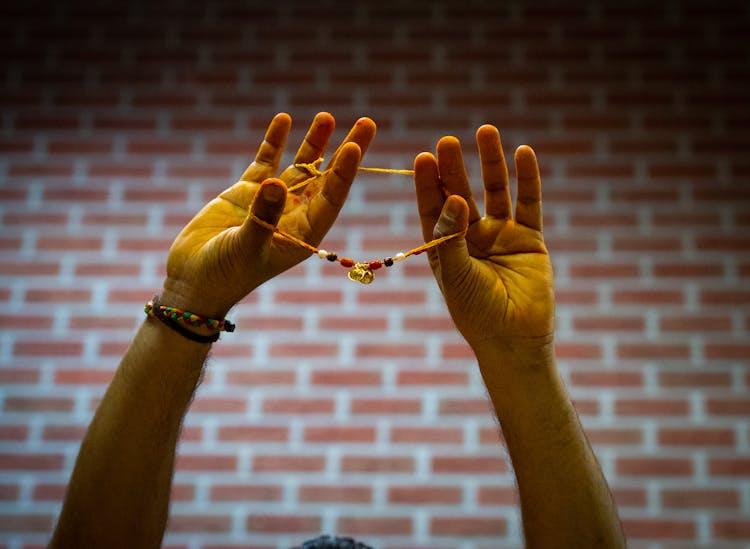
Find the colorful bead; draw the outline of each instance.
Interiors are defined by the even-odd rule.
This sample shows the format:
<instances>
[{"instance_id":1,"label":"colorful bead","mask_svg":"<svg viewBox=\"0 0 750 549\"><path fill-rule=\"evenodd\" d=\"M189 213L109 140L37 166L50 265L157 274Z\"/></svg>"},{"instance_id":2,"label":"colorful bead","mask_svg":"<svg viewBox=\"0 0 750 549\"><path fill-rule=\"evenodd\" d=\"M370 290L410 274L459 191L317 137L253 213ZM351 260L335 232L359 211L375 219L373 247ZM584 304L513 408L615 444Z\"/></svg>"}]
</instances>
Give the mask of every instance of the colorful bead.
<instances>
[{"instance_id":1,"label":"colorful bead","mask_svg":"<svg viewBox=\"0 0 750 549\"><path fill-rule=\"evenodd\" d=\"M374 270L379 269L383 266L383 262L379 260L373 260L368 263L368 267L370 270Z\"/></svg>"},{"instance_id":2,"label":"colorful bead","mask_svg":"<svg viewBox=\"0 0 750 549\"><path fill-rule=\"evenodd\" d=\"M350 268L354 266L355 265L355 261L353 259L344 257L340 259L340 263L343 267Z\"/></svg>"},{"instance_id":3,"label":"colorful bead","mask_svg":"<svg viewBox=\"0 0 750 549\"><path fill-rule=\"evenodd\" d=\"M389 257L383 260L383 264L387 267L391 267L392 266L394 262L393 258Z\"/></svg>"},{"instance_id":4,"label":"colorful bead","mask_svg":"<svg viewBox=\"0 0 750 549\"><path fill-rule=\"evenodd\" d=\"M326 257L327 260L333 262L337 260L337 254L333 253L328 253Z\"/></svg>"},{"instance_id":5,"label":"colorful bead","mask_svg":"<svg viewBox=\"0 0 750 549\"><path fill-rule=\"evenodd\" d=\"M400 252L393 256L393 260L396 261L401 261L405 259L406 257L406 255L402 252Z\"/></svg>"},{"instance_id":6,"label":"colorful bead","mask_svg":"<svg viewBox=\"0 0 750 549\"><path fill-rule=\"evenodd\" d=\"M317 254L320 258L324 259L328 256L329 252L325 250L321 249L319 249L317 253Z\"/></svg>"}]
</instances>

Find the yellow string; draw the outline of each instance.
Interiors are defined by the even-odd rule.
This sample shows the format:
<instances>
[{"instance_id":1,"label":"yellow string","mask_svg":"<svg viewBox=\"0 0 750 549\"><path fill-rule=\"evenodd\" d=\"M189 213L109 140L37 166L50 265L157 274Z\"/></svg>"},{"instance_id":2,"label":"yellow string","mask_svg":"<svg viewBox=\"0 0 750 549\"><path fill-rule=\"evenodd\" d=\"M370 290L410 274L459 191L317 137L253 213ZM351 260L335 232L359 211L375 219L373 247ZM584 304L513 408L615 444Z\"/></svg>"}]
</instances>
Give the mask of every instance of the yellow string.
<instances>
[{"instance_id":1,"label":"yellow string","mask_svg":"<svg viewBox=\"0 0 750 549\"><path fill-rule=\"evenodd\" d=\"M321 171L320 166L324 159L320 156L316 161L308 163L295 163L294 167L305 171L312 176L288 188L288 192L292 192L305 186L314 178L327 172L329 170ZM414 175L414 170L367 167L359 166L358 171L365 171L373 173L378 173L404 175Z\"/></svg>"}]
</instances>

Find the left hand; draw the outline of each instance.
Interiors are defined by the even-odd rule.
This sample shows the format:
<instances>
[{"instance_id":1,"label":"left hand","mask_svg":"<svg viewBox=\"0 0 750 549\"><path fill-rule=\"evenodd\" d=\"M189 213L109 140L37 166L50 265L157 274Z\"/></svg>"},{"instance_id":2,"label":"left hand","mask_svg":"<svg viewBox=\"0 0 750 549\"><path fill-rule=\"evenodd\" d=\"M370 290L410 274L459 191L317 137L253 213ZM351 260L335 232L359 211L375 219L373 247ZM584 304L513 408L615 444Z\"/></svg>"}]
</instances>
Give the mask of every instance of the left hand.
<instances>
[{"instance_id":1,"label":"left hand","mask_svg":"<svg viewBox=\"0 0 750 549\"><path fill-rule=\"evenodd\" d=\"M254 221L248 214L248 210L259 218L312 245L317 245L331 227L343 205L358 168L361 156L375 135L376 124L368 118L362 118L356 123L333 155L325 173L313 178L306 186L295 192L287 194L287 187L311 177L306 171L296 168L293 164L314 162L322 156L335 127L334 117L327 113L319 113L314 119L290 167L274 179L291 126L291 118L283 113L275 116L267 130L254 162L248 167L240 180L206 205L179 234L172 245L167 261L167 273L161 298L163 304L182 308L214 318L223 318L232 306L261 284L304 260L310 252L274 234Z\"/></svg>"}]
</instances>

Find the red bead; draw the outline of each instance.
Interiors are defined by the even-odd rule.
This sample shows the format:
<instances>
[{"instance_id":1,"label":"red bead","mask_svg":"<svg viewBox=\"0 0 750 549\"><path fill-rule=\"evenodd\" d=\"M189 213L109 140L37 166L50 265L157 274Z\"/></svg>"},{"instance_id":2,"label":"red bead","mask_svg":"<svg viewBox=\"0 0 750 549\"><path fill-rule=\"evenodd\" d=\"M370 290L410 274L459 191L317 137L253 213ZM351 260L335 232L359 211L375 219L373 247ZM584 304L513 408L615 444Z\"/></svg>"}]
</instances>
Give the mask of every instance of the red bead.
<instances>
[{"instance_id":1,"label":"red bead","mask_svg":"<svg viewBox=\"0 0 750 549\"><path fill-rule=\"evenodd\" d=\"M340 259L340 264L344 267L349 268L354 266L355 264L354 260L349 258L344 257Z\"/></svg>"},{"instance_id":2,"label":"red bead","mask_svg":"<svg viewBox=\"0 0 750 549\"><path fill-rule=\"evenodd\" d=\"M375 270L381 268L383 265L382 261L378 260L374 260L370 262L369 261L368 268L371 270Z\"/></svg>"}]
</instances>

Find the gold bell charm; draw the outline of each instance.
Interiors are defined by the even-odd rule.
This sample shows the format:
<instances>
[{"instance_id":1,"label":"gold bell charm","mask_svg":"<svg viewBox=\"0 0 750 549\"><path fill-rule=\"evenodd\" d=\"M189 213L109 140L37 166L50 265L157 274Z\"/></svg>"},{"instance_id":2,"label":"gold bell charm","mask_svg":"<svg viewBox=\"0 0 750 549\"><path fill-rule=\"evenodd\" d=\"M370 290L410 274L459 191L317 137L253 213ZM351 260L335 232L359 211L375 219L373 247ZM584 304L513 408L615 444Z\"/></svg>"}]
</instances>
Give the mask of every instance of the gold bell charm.
<instances>
[{"instance_id":1,"label":"gold bell charm","mask_svg":"<svg viewBox=\"0 0 750 549\"><path fill-rule=\"evenodd\" d=\"M363 284L370 284L374 279L374 274L367 263L356 263L351 269L347 275L350 280L359 282Z\"/></svg>"}]
</instances>

